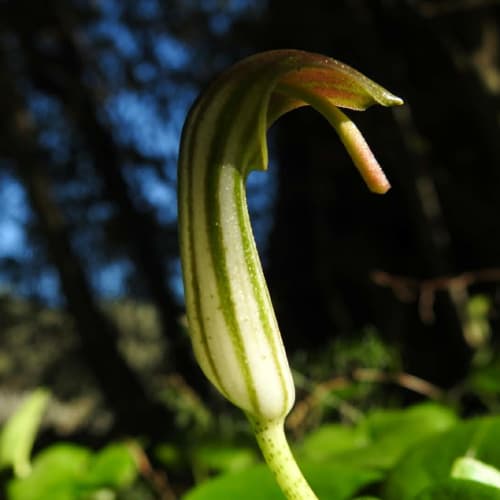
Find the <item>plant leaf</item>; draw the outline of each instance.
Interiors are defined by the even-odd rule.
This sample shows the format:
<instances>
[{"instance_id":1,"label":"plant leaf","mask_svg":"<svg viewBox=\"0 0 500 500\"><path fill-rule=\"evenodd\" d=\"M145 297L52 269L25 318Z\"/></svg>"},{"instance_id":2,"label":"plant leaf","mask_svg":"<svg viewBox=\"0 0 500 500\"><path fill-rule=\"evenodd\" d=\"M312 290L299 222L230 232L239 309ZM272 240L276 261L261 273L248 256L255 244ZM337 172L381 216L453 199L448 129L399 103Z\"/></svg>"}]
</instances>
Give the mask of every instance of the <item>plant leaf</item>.
<instances>
[{"instance_id":1,"label":"plant leaf","mask_svg":"<svg viewBox=\"0 0 500 500\"><path fill-rule=\"evenodd\" d=\"M75 500L80 483L86 472L91 456L90 450L80 446L68 444L58 444L45 449L35 457L31 474L25 478L17 478L8 483L8 500Z\"/></svg>"},{"instance_id":2,"label":"plant leaf","mask_svg":"<svg viewBox=\"0 0 500 500\"><path fill-rule=\"evenodd\" d=\"M402 410L376 410L368 414L365 420L355 428L351 428L333 424L321 427L306 437L298 450L308 459L321 461L328 460L337 460L341 463L359 467L374 467L380 469L388 469L393 466L406 451L414 444L428 437L449 429L456 424L457 418L449 408L433 403L424 403Z\"/></svg>"},{"instance_id":3,"label":"plant leaf","mask_svg":"<svg viewBox=\"0 0 500 500\"><path fill-rule=\"evenodd\" d=\"M130 485L136 479L138 468L137 460L135 459L133 449L131 444L123 443L112 443L101 450L94 455L89 463L84 479L85 484L96 487L110 487L116 489Z\"/></svg>"},{"instance_id":4,"label":"plant leaf","mask_svg":"<svg viewBox=\"0 0 500 500\"><path fill-rule=\"evenodd\" d=\"M237 473L223 475L201 484L193 489L184 496L182 500L216 500L233 498L240 500L281 500L285 498L276 483L271 473L263 463ZM319 498L341 500L346 500L365 486L381 479L381 475L376 471L360 470L337 464L320 464L312 462L300 462L301 468Z\"/></svg>"},{"instance_id":5,"label":"plant leaf","mask_svg":"<svg viewBox=\"0 0 500 500\"><path fill-rule=\"evenodd\" d=\"M0 469L8 467L12 467L15 475L21 477L28 475L31 469L30 460L30 454L40 423L48 402L50 393L46 390L41 388L32 392L5 424L0 433Z\"/></svg>"},{"instance_id":6,"label":"plant leaf","mask_svg":"<svg viewBox=\"0 0 500 500\"><path fill-rule=\"evenodd\" d=\"M480 483L475 481L459 479L450 479L429 487L416 496L413 500L500 500L500 489Z\"/></svg>"},{"instance_id":7,"label":"plant leaf","mask_svg":"<svg viewBox=\"0 0 500 500\"><path fill-rule=\"evenodd\" d=\"M481 483L500 488L500 472L498 469L476 459L471 457L460 457L455 460L452 466L451 474L452 478L473 480Z\"/></svg>"},{"instance_id":8,"label":"plant leaf","mask_svg":"<svg viewBox=\"0 0 500 500\"><path fill-rule=\"evenodd\" d=\"M425 489L436 483L449 479L453 465L457 458L469 456L493 467L500 467L500 418L496 417L484 417L461 423L450 430L418 444L406 454L390 473L384 488L386 500L398 500L412 498Z\"/></svg>"}]
</instances>

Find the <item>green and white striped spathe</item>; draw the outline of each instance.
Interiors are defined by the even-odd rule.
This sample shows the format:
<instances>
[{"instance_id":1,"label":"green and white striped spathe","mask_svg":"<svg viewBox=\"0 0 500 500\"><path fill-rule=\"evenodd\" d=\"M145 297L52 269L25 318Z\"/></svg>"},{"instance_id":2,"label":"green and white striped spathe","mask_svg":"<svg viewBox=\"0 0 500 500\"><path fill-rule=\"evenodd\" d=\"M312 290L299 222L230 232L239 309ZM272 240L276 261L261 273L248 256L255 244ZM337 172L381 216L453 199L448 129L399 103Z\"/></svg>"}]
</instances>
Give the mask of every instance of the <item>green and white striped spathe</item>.
<instances>
[{"instance_id":1,"label":"green and white striped spathe","mask_svg":"<svg viewBox=\"0 0 500 500\"><path fill-rule=\"evenodd\" d=\"M381 192L389 188L386 180L356 127L338 110L337 106L360 110L376 103L387 105L401 104L401 100L351 68L329 58L304 52L287 50L262 53L244 60L221 75L195 103L184 126L179 163L179 221L182 262L189 330L196 357L205 374L223 395L251 416L270 421L281 419L288 413L294 401L294 388L291 374L252 234L245 195L245 179L251 169L265 169L267 165L266 131L269 125L287 111L308 104L320 111L336 129L368 184L375 191Z\"/></svg>"}]
</instances>

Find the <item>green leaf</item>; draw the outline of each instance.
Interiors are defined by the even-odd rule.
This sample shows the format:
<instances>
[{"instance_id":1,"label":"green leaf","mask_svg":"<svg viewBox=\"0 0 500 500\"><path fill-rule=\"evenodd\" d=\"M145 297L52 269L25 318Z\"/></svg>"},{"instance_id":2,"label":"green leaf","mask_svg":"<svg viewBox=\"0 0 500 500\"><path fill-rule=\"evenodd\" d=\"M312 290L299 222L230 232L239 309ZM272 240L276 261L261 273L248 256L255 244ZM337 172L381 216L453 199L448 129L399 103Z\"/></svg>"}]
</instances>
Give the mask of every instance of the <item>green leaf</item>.
<instances>
[{"instance_id":1,"label":"green leaf","mask_svg":"<svg viewBox=\"0 0 500 500\"><path fill-rule=\"evenodd\" d=\"M312 462L307 462L299 461L299 464L304 472L306 478L319 498L324 499L336 499L341 500L350 498L362 488L370 484L380 481L383 476L378 471L358 469L347 465L332 463L319 464Z\"/></svg>"},{"instance_id":2,"label":"green leaf","mask_svg":"<svg viewBox=\"0 0 500 500\"><path fill-rule=\"evenodd\" d=\"M372 467L389 470L410 447L422 439L450 428L457 422L457 418L449 408L432 403L425 403L402 410L377 410L370 413L362 423L356 428L343 427L338 425L323 426L306 438L300 450L306 458L321 461L335 459L342 463L358 467Z\"/></svg>"},{"instance_id":3,"label":"green leaf","mask_svg":"<svg viewBox=\"0 0 500 500\"><path fill-rule=\"evenodd\" d=\"M234 472L245 469L254 464L259 460L257 454L253 449L246 447L229 446L225 444L212 443L201 446L195 450L193 458L197 466L209 471L222 472Z\"/></svg>"},{"instance_id":4,"label":"green leaf","mask_svg":"<svg viewBox=\"0 0 500 500\"><path fill-rule=\"evenodd\" d=\"M496 468L491 466L471 457L460 457L455 460L452 467L451 474L452 478L473 480L481 483L500 488L500 471Z\"/></svg>"},{"instance_id":5,"label":"green leaf","mask_svg":"<svg viewBox=\"0 0 500 500\"><path fill-rule=\"evenodd\" d=\"M8 500L76 500L80 480L84 477L91 457L91 452L87 449L80 446L65 444L58 444L46 449L36 456L34 460L31 474L23 479L19 478L11 481L8 486Z\"/></svg>"},{"instance_id":6,"label":"green leaf","mask_svg":"<svg viewBox=\"0 0 500 500\"><path fill-rule=\"evenodd\" d=\"M371 439L365 427L351 427L339 424L326 424L316 429L305 437L301 445L298 449L298 452L303 458L318 461L324 461L343 453L364 448L371 443Z\"/></svg>"},{"instance_id":7,"label":"green leaf","mask_svg":"<svg viewBox=\"0 0 500 500\"><path fill-rule=\"evenodd\" d=\"M459 479L449 479L449 480L441 482L426 489L416 496L414 500L500 500L500 489L480 483L475 481Z\"/></svg>"},{"instance_id":8,"label":"green leaf","mask_svg":"<svg viewBox=\"0 0 500 500\"><path fill-rule=\"evenodd\" d=\"M471 391L477 393L481 396L495 396L500 394L500 362L497 360L488 365L474 370L469 377L468 384L467 384Z\"/></svg>"},{"instance_id":9,"label":"green leaf","mask_svg":"<svg viewBox=\"0 0 500 500\"><path fill-rule=\"evenodd\" d=\"M178 469L184 465L183 462L184 458L179 448L175 445L171 443L162 443L157 446L154 451L154 456L161 464L167 468L172 469Z\"/></svg>"},{"instance_id":10,"label":"green leaf","mask_svg":"<svg viewBox=\"0 0 500 500\"><path fill-rule=\"evenodd\" d=\"M372 444L363 449L344 454L340 458L347 461L351 460L358 465L371 466L386 469L393 467L400 458L409 448L423 439L451 428L458 420L450 409L433 403L425 403L402 410L377 410L368 415L365 425L372 440Z\"/></svg>"},{"instance_id":11,"label":"green leaf","mask_svg":"<svg viewBox=\"0 0 500 500\"><path fill-rule=\"evenodd\" d=\"M413 497L425 489L450 477L453 465L457 458L468 456L473 456L478 460L494 467L500 467L500 418L484 417L461 423L443 434L430 438L414 447L398 464L391 472L385 485L385 497L389 500L399 500Z\"/></svg>"},{"instance_id":12,"label":"green leaf","mask_svg":"<svg viewBox=\"0 0 500 500\"><path fill-rule=\"evenodd\" d=\"M36 389L9 419L4 426L0 434L0 469L8 467L13 467L14 473L17 477L22 477L28 475L31 469L30 460L30 454L41 420L49 399L49 392L44 389Z\"/></svg>"},{"instance_id":13,"label":"green leaf","mask_svg":"<svg viewBox=\"0 0 500 500\"><path fill-rule=\"evenodd\" d=\"M56 444L44 450L35 457L31 474L24 478L18 478L9 482L8 486L9 500L84 500L116 497L114 491L130 484L134 481L137 475L137 465L131 446L124 444L112 444L95 454L88 449L83 447L69 444Z\"/></svg>"},{"instance_id":14,"label":"green leaf","mask_svg":"<svg viewBox=\"0 0 500 500\"><path fill-rule=\"evenodd\" d=\"M94 455L89 464L88 471L85 476L85 483L92 486L99 487L107 486L116 489L129 485L136 479L138 468L137 461L134 456L132 445L123 443L114 443L106 447Z\"/></svg>"},{"instance_id":15,"label":"green leaf","mask_svg":"<svg viewBox=\"0 0 500 500\"><path fill-rule=\"evenodd\" d=\"M426 436L432 433L444 430L455 424L458 420L454 413L448 407L433 403L423 403L401 410L376 410L368 414L366 421L367 428L374 441L379 441L387 436L397 434L399 438L404 438L406 434L419 434L419 436Z\"/></svg>"},{"instance_id":16,"label":"green leaf","mask_svg":"<svg viewBox=\"0 0 500 500\"><path fill-rule=\"evenodd\" d=\"M185 495L183 500L216 500L234 498L240 500L282 500L284 497L270 472L263 463L241 472L223 475L199 485ZM350 498L363 487L381 479L381 475L375 471L359 470L337 464L321 464L310 462L300 462L301 469L319 498L342 500Z\"/></svg>"},{"instance_id":17,"label":"green leaf","mask_svg":"<svg viewBox=\"0 0 500 500\"><path fill-rule=\"evenodd\" d=\"M260 464L249 469L235 473L222 475L207 481L189 491L183 498L183 500L212 500L227 498L238 498L238 500L251 500L258 498L261 500L268 500L283 499L284 497L270 472L264 464Z\"/></svg>"}]
</instances>

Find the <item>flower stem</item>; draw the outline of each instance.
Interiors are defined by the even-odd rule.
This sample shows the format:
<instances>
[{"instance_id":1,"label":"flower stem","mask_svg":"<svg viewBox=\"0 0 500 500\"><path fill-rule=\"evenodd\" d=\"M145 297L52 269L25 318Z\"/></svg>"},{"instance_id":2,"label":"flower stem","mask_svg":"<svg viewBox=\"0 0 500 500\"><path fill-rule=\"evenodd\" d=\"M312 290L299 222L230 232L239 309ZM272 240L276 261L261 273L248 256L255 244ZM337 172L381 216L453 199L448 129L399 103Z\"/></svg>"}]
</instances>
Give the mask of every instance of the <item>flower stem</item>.
<instances>
[{"instance_id":1,"label":"flower stem","mask_svg":"<svg viewBox=\"0 0 500 500\"><path fill-rule=\"evenodd\" d=\"M317 497L310 487L299 468L291 451L284 432L284 420L280 419L273 421L269 421L259 420L249 416L258 444L264 457L278 484L288 500L317 500Z\"/></svg>"}]
</instances>

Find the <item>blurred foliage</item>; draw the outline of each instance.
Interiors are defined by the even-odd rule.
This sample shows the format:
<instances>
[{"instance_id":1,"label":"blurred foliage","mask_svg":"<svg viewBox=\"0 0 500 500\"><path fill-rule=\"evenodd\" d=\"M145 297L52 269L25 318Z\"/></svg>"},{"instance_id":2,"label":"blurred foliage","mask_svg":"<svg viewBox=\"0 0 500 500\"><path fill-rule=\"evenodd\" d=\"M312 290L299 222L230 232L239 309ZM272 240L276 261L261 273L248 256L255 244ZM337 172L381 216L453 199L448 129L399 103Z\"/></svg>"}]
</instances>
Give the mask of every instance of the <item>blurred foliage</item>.
<instances>
[{"instance_id":1,"label":"blurred foliage","mask_svg":"<svg viewBox=\"0 0 500 500\"><path fill-rule=\"evenodd\" d=\"M31 466L29 460L34 440L42 417L47 405L49 396L48 392L43 389L39 389L34 392L30 396L10 419L5 423L0 433L0 470L7 467L12 467L15 475L21 477L29 475L31 471Z\"/></svg>"},{"instance_id":2,"label":"blurred foliage","mask_svg":"<svg viewBox=\"0 0 500 500\"><path fill-rule=\"evenodd\" d=\"M319 497L340 500L378 498L383 500L500 498L499 477L500 456L497 445L500 431L500 417L482 417L461 421L449 407L434 403L423 403L404 409L383 410L377 409L367 412L358 424L349 426L325 422L295 445L294 452L302 469ZM153 469L144 451L137 442L114 442L95 452L84 446L67 443L55 443L35 453L31 467L18 469L14 461L3 462L12 469L12 477L5 482L7 500L43 500L50 498L64 500L177 498L165 477ZM210 443L201 443L192 447L189 463L184 463L182 467L190 467L199 484L181 496L187 500L204 500L228 498L255 499L279 499L283 497L267 467L259 461L255 447L244 443L238 445L220 438ZM46 393L35 392L11 417L2 432L15 427L18 433L26 432L28 442L24 439L0 441L3 450L26 461L34 438L32 431L39 421L39 408L34 409L41 396L47 397ZM173 447L165 444L157 448L156 455L168 470L173 471L182 464L181 454Z\"/></svg>"},{"instance_id":3,"label":"blurred foliage","mask_svg":"<svg viewBox=\"0 0 500 500\"><path fill-rule=\"evenodd\" d=\"M455 460L452 467L451 474L452 477L460 479L468 479L472 480L500 488L500 471L494 467L486 464L475 458L464 456L466 457L461 457Z\"/></svg>"},{"instance_id":4,"label":"blurred foliage","mask_svg":"<svg viewBox=\"0 0 500 500\"><path fill-rule=\"evenodd\" d=\"M385 495L388 499L412 498L425 489L442 480L447 480L453 469L453 465L457 458L469 456L477 459L491 466L500 467L500 457L497 444L500 427L500 418L484 417L461 423L446 432L431 438L409 452L396 466L391 472L384 489Z\"/></svg>"},{"instance_id":5,"label":"blurred foliage","mask_svg":"<svg viewBox=\"0 0 500 500\"><path fill-rule=\"evenodd\" d=\"M363 385L363 397L355 390L338 389L335 384L324 389L325 395L334 395L337 401L336 412L322 411L321 418L295 441L294 452L307 477L320 498L345 499L377 498L383 500L496 498L499 494L497 475L493 473L500 464L496 443L500 420L495 417L483 417L462 421L456 413L463 395L452 391L443 397L450 405L427 402L401 409L395 407L384 409L383 394L377 382L343 380L348 385ZM158 444L149 452L155 466L151 464L138 442L123 443L113 442L96 451L81 445L66 443L55 443L35 452L31 467L27 466L36 428L47 400L46 391L37 391L20 406L3 428L0 443L4 467L11 467L13 477L3 475L7 500L70 499L186 498L192 500L231 498L283 498L267 468L263 464L242 415L229 411L218 422L209 415L186 386L178 381L163 390L172 395L159 397L175 407L179 418L175 424L184 434L178 442ZM333 355L342 357L337 365L347 372L361 366L379 370L398 370L398 353L384 347L375 330L367 329L357 340L341 341L344 348L318 354L316 374L326 375ZM461 390L477 388L477 371L473 371ZM355 419L346 418L341 404L353 405L357 412ZM486 370L495 357L483 355L481 370ZM316 401L318 407L331 407L327 396ZM144 329L151 325L149 314L138 314L136 318L145 318ZM335 381L342 375L342 371L329 372ZM490 386L490 397L500 397L500 393ZM125 310L130 315L131 304L124 304ZM197 485L190 490L187 486L193 480ZM318 385L317 380L308 386L311 390ZM316 409L309 407L306 411L314 413ZM25 464L19 469L16 460ZM339 415L345 423L338 423Z\"/></svg>"},{"instance_id":6,"label":"blurred foliage","mask_svg":"<svg viewBox=\"0 0 500 500\"><path fill-rule=\"evenodd\" d=\"M494 470L500 466L500 458L496 452L498 417L489 417L460 420L464 398L475 394L491 410L499 404L500 390L496 373L497 359L489 335L477 348L477 355L469 376L455 388L439 396L442 402L428 402L400 409L401 396L411 388L403 384L399 351L386 344L374 328L367 328L358 334L333 340L323 352L298 354L293 362L299 389L297 403L288 421L288 427L294 436L294 453L320 498L344 499L365 498L393 499L496 498L497 492ZM83 385L78 392L56 392L48 404L47 391L38 390L22 404L11 401L18 409L4 426L0 435L0 462L12 473L2 476L7 500L34 499L56 498L67 499L148 499L282 498L273 478L263 464L244 417L218 398L218 417L210 413L197 395L180 377L166 376L157 368L157 343L162 344L153 310L146 304L128 301L105 304L104 308L121 323L123 354L155 391L157 399L174 411L178 440L156 443L143 449L139 442L120 443L110 436L108 443L94 450L82 445L58 442L36 449L32 460L29 456L43 410L47 407L42 429L52 426L74 430L89 428L99 435L104 428L88 426L85 419L91 419L106 411L97 397L83 419L76 409L70 410L89 389ZM4 296L3 303L6 340L11 334L20 353L31 348L34 334L41 353L56 329L66 350L37 360L40 373L49 372L51 363L61 364L72 348L71 321L61 312L35 308L28 303ZM484 324L489 316L482 297L471 297L474 321ZM133 360L134 352L142 341L151 347L141 352L141 358ZM24 321L27 315L39 326L31 331ZM51 318L47 326L53 333L45 335L44 317ZM27 333L17 338L15 333L22 326ZM18 386L26 389L29 378ZM390 385L394 394L388 399Z\"/></svg>"},{"instance_id":7,"label":"blurred foliage","mask_svg":"<svg viewBox=\"0 0 500 500\"><path fill-rule=\"evenodd\" d=\"M126 488L136 480L138 465L131 445L111 444L95 453L84 447L71 444L55 444L38 453L33 461L33 468L30 474L24 478L16 478L7 483L7 490L8 498L14 500L41 500L52 498L56 500L99 499L112 499L117 498L117 491Z\"/></svg>"},{"instance_id":8,"label":"blurred foliage","mask_svg":"<svg viewBox=\"0 0 500 500\"><path fill-rule=\"evenodd\" d=\"M305 438L295 451L302 468L320 498L351 499L362 491L370 491L387 500L421 498L473 498L473 493L484 495L490 491L494 496L483 498L496 498L498 494L497 479L485 474L469 473L464 482L456 481L456 470L453 466L455 460L472 453L494 467L499 463L496 450L495 426L500 425L500 419L482 418L461 423L449 408L434 404L423 404L404 410L381 411L377 410L366 415L366 419L355 428L327 423ZM266 469L261 464L238 473L227 473L204 483L184 497L191 499L242 498L283 498Z\"/></svg>"},{"instance_id":9,"label":"blurred foliage","mask_svg":"<svg viewBox=\"0 0 500 500\"><path fill-rule=\"evenodd\" d=\"M49 398L48 391L39 388L29 396L3 426L0 433L0 469L11 469L13 476L6 484L7 498L14 500L41 500L49 498L60 499L84 499L115 498L114 492L131 484L135 480L139 464L138 457L133 444L111 444L95 453L85 447L72 444L54 444L38 452L30 464L30 455L42 416L46 409Z\"/></svg>"}]
</instances>

